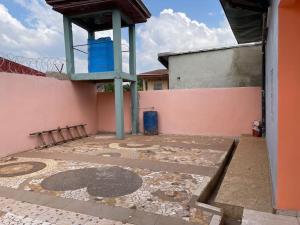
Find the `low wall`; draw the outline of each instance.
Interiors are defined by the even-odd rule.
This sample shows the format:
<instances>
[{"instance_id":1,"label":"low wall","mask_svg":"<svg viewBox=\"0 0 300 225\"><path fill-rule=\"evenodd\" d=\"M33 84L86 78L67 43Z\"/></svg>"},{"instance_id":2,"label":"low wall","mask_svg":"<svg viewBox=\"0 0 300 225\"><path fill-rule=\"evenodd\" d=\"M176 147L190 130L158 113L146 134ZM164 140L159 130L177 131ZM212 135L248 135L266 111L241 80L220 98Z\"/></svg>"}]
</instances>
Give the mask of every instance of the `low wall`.
<instances>
[{"instance_id":1,"label":"low wall","mask_svg":"<svg viewBox=\"0 0 300 225\"><path fill-rule=\"evenodd\" d=\"M87 129L89 133L104 132L115 132L114 93L102 93L96 94L95 85L90 83L62 81L51 78L18 75L14 74L0 73L0 122L1 126L0 135L0 157L31 149L38 145L37 138L28 136L33 132L82 123L88 124ZM152 107L159 112L159 132L165 134L171 134L236 136L247 133L251 133L251 125L254 120L260 119L261 107L260 88L222 88L218 89L200 89L178 90L155 91L139 92L140 106L139 121L141 130L143 130L142 123L143 111ZM131 131L131 110L130 93L124 93L124 104L125 126L126 133Z\"/></svg>"},{"instance_id":2,"label":"low wall","mask_svg":"<svg viewBox=\"0 0 300 225\"><path fill-rule=\"evenodd\" d=\"M0 133L0 157L12 154L18 152L34 148L38 143L36 137L29 137L29 133L33 132L61 127L68 125L83 123L88 124L87 131L94 134L97 130L97 115L96 110L97 96L94 84L82 83L73 83L69 81L62 81L51 78L28 76L14 74L0 73L0 122L1 126Z\"/></svg>"},{"instance_id":3,"label":"low wall","mask_svg":"<svg viewBox=\"0 0 300 225\"><path fill-rule=\"evenodd\" d=\"M143 111L152 107L159 113L159 132L165 134L207 135L220 136L238 136L242 134L249 134L252 130L252 121L261 119L261 88L257 87L247 87L245 88L225 88L203 89L170 90L162 91L155 91L139 92L139 99L140 113L139 117L140 129L143 130ZM111 132L115 131L114 97L113 93L98 93L98 131L104 131ZM130 93L124 93L125 128L126 132L130 132L131 127L130 123L131 119L130 114Z\"/></svg>"}]
</instances>

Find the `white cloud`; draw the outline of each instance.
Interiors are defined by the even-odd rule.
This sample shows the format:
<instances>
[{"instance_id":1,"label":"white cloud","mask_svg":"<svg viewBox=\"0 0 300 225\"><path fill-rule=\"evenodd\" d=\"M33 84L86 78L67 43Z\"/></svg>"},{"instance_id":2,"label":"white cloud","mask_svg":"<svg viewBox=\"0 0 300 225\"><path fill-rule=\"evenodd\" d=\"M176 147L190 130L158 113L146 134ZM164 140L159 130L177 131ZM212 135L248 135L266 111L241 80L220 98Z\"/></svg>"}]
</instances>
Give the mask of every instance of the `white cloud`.
<instances>
[{"instance_id":1,"label":"white cloud","mask_svg":"<svg viewBox=\"0 0 300 225\"><path fill-rule=\"evenodd\" d=\"M182 51L234 44L235 40L229 26L224 17L224 21L221 23L219 28L210 28L203 23L191 20L186 14L167 9L162 12L159 17L153 17L145 24L139 25L137 36L139 40L138 51L138 71L144 71L162 67L157 60L157 55L159 52L172 51ZM64 45L62 16L58 13L54 12L43 0L12 0L17 4L24 8L27 12L26 20L21 22L14 17L3 4L0 3L0 51L30 57L59 57L64 58ZM86 31L74 25L74 44L82 44L86 43L87 35ZM82 54L76 53L76 67L80 73L87 69L86 56ZM123 66L124 70L128 72L128 53L124 53L123 56L124 61ZM96 34L96 37L108 36L112 36L112 31ZM124 40L122 41L124 49L128 49L128 41Z\"/></svg>"},{"instance_id":2,"label":"white cloud","mask_svg":"<svg viewBox=\"0 0 300 225\"><path fill-rule=\"evenodd\" d=\"M0 35L1 51L10 52L10 53L15 52L27 56L35 56L42 55L43 52L48 51L52 49L59 49L59 44L62 40L61 35L57 30L51 29L47 27L35 26L31 28L24 26L21 22L16 19L10 14L5 6L0 4L0 28L1 32Z\"/></svg>"},{"instance_id":3,"label":"white cloud","mask_svg":"<svg viewBox=\"0 0 300 225\"><path fill-rule=\"evenodd\" d=\"M209 28L206 24L190 19L186 14L179 12L175 12L171 9L167 9L162 11L159 17L153 17L143 26L138 29L138 35L141 39L141 46L138 52L138 60L139 70L142 71L150 70L156 68L162 67L160 63L157 60L157 54L161 52L185 51L206 48L236 44L236 42L229 25L226 19L221 23L219 28Z\"/></svg>"}]
</instances>

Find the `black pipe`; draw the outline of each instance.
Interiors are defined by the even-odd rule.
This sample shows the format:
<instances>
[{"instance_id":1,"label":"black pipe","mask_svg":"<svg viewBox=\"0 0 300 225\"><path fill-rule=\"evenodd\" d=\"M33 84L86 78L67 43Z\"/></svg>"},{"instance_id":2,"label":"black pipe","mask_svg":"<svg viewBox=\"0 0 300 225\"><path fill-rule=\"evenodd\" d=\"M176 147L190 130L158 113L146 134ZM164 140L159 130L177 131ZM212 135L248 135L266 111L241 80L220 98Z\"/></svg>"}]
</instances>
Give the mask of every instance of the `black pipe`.
<instances>
[{"instance_id":1,"label":"black pipe","mask_svg":"<svg viewBox=\"0 0 300 225\"><path fill-rule=\"evenodd\" d=\"M261 16L263 16L263 25L262 44L262 58L263 56L262 63L262 133L264 137L266 134L266 93L266 48L268 32L267 21L268 13L265 13Z\"/></svg>"}]
</instances>

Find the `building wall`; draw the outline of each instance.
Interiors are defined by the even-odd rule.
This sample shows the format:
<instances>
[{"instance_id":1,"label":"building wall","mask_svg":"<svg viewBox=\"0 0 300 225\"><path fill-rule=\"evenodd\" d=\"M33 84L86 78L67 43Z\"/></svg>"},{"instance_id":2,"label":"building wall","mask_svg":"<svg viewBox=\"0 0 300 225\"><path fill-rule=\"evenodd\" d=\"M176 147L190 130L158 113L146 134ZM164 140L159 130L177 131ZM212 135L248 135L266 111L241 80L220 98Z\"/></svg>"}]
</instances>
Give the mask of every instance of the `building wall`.
<instances>
[{"instance_id":1,"label":"building wall","mask_svg":"<svg viewBox=\"0 0 300 225\"><path fill-rule=\"evenodd\" d=\"M155 82L160 81L162 82L162 90L168 90L169 87L168 80L143 80L143 90L146 91L148 90L149 91L154 90L154 86ZM146 81L147 83L147 87L148 89L146 90Z\"/></svg>"},{"instance_id":2,"label":"building wall","mask_svg":"<svg viewBox=\"0 0 300 225\"><path fill-rule=\"evenodd\" d=\"M300 162L299 164L300 154L299 144L300 136L299 128L300 120L300 68L299 64L300 58L300 44L299 40L300 34L300 2L291 0L281 0L279 11L279 50L278 73L279 94L278 121L278 185L277 196L278 208L285 209L296 210L300 211Z\"/></svg>"},{"instance_id":3,"label":"building wall","mask_svg":"<svg viewBox=\"0 0 300 225\"><path fill-rule=\"evenodd\" d=\"M179 55L169 57L169 73L170 89L208 88L231 87L255 87L261 85L262 71L262 66L261 45L257 45L255 46L241 47L235 48L212 51L208 51L199 53Z\"/></svg>"},{"instance_id":4,"label":"building wall","mask_svg":"<svg viewBox=\"0 0 300 225\"><path fill-rule=\"evenodd\" d=\"M248 88L227 88L205 89L172 90L160 91L153 91L139 92L139 104L140 108L139 121L141 132L143 129L143 111L155 109L154 110L158 111L159 117L159 132L165 134L207 135L220 136L238 136L242 134L252 134L252 121L261 119L261 88L257 87L252 87ZM113 93L98 93L98 129L101 131L107 131L111 132L115 131L114 104L114 100ZM125 128L128 133L131 129L130 104L130 98L129 93L125 93L125 100L124 104L125 112Z\"/></svg>"},{"instance_id":5,"label":"building wall","mask_svg":"<svg viewBox=\"0 0 300 225\"><path fill-rule=\"evenodd\" d=\"M269 29L268 38L266 48L266 138L269 154L270 165L271 169L272 183L274 206L276 205L277 185L278 145L278 8L279 0L273 0L269 13L268 23Z\"/></svg>"},{"instance_id":6,"label":"building wall","mask_svg":"<svg viewBox=\"0 0 300 225\"><path fill-rule=\"evenodd\" d=\"M94 84L82 83L73 83L69 81L62 81L51 78L31 76L26 76L4 73L0 73L0 122L1 126L0 133L0 157L31 149L38 145L37 138L28 136L30 133L45 130L57 128L59 126L63 127L67 125L72 125L84 123L88 124L87 129L89 133L95 133L97 130L97 115L96 110L97 96Z\"/></svg>"}]
</instances>

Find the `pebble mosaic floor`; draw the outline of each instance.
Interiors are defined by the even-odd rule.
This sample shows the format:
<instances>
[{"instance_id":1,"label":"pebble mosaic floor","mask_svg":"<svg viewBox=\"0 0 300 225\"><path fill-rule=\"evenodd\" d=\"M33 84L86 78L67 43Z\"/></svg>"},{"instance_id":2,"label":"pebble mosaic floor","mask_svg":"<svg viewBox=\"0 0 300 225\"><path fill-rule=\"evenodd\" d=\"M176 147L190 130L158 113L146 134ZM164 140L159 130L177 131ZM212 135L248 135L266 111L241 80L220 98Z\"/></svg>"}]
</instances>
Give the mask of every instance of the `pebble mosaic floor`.
<instances>
[{"instance_id":1,"label":"pebble mosaic floor","mask_svg":"<svg viewBox=\"0 0 300 225\"><path fill-rule=\"evenodd\" d=\"M103 136L99 135L42 150L33 150L32 153L38 153L39 157L19 156L17 155L0 160L0 186L17 190L61 198L114 207L118 207L166 216L176 217L186 221L202 225L208 225L214 214L208 211L202 210L190 203L199 187L204 187L211 178L206 175L161 170L160 171L144 168L139 168L130 165L130 159L139 160L145 160L164 163L173 163L176 169L176 165L199 166L200 173L203 167L217 169L221 165L229 151L233 142L233 139L218 138L179 136L160 136L156 137L134 136L127 137L125 141L119 141L110 136ZM89 216L56 209L47 209L47 212L52 212L58 216L43 218L48 213L39 215L39 211L46 210L44 206L17 202L15 207L11 207L14 203L8 204L11 199L0 198L0 205L3 201L10 208L0 209L0 224L93 224L108 225L113 224L118 225L123 223ZM74 160L65 160L54 157L46 158L42 156L56 153L68 155L77 155L79 159L81 154L97 157L128 159L125 166L110 164L104 164L86 161Z\"/></svg>"},{"instance_id":2,"label":"pebble mosaic floor","mask_svg":"<svg viewBox=\"0 0 300 225\"><path fill-rule=\"evenodd\" d=\"M191 165L198 165L212 167L218 167L223 161L231 145L233 140L229 138L210 137L188 136L162 136L156 137L134 136L130 136L124 141L115 141L112 136L96 136L80 140L79 140L62 145L43 150L49 153L65 153L84 154L107 157L121 157L126 158L154 160L156 161L176 163Z\"/></svg>"},{"instance_id":3,"label":"pebble mosaic floor","mask_svg":"<svg viewBox=\"0 0 300 225\"><path fill-rule=\"evenodd\" d=\"M124 168L111 165L106 165L68 161L34 158L14 158L13 163L7 162L0 165L2 166L6 165L14 172L14 168L10 164L20 164L30 162L41 162L50 166L35 172L19 176L9 177L1 177L0 184L2 186L48 194L65 198L69 198L84 201L94 201L103 204L141 210L148 212L170 216L175 215L187 219L191 218L193 214L188 207L189 201L193 193L202 182L204 177L199 175L189 174L171 173L166 171L154 172L150 170L125 167ZM103 185L109 185L104 188Z\"/></svg>"},{"instance_id":4,"label":"pebble mosaic floor","mask_svg":"<svg viewBox=\"0 0 300 225\"><path fill-rule=\"evenodd\" d=\"M102 218L95 217L63 210L56 209L43 206L31 204L23 202L17 201L11 199L0 197L0 204L2 205L0 213L0 224L3 225L97 225L95 224L104 225L131 225L133 224L124 223L110 220Z\"/></svg>"}]
</instances>

